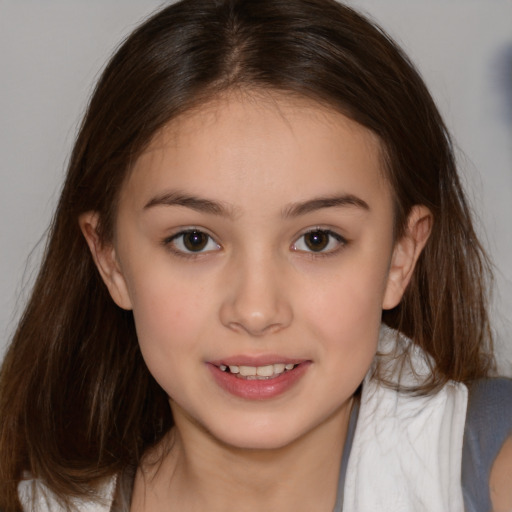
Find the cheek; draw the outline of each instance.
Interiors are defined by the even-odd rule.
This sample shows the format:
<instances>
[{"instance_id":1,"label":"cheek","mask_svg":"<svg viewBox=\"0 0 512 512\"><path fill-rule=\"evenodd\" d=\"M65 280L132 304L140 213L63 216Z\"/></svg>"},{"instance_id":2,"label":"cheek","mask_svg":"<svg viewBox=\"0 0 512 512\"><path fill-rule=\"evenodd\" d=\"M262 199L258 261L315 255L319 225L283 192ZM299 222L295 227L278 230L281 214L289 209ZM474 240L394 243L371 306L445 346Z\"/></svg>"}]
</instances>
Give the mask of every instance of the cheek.
<instances>
[{"instance_id":1,"label":"cheek","mask_svg":"<svg viewBox=\"0 0 512 512\"><path fill-rule=\"evenodd\" d=\"M381 322L382 312L382 299L385 287L387 268L385 264L376 265L374 260L365 265L359 260L357 265L346 265L343 271L333 275L318 287L318 292L304 302L303 316L308 319L308 328L318 340L322 340L322 350L326 358L330 360L332 365L343 370L344 375L338 378L356 382L360 381L370 365L376 350Z\"/></svg>"},{"instance_id":2,"label":"cheek","mask_svg":"<svg viewBox=\"0 0 512 512\"><path fill-rule=\"evenodd\" d=\"M320 325L330 326L334 329L364 329L369 323L372 328L380 325L382 310L382 304L387 278L387 266L380 264L375 265L371 260L367 265L360 261L353 265L346 264L342 271L334 273L317 283L315 287L316 292L307 297L308 308L321 318Z\"/></svg>"},{"instance_id":3,"label":"cheek","mask_svg":"<svg viewBox=\"0 0 512 512\"><path fill-rule=\"evenodd\" d=\"M184 283L176 277L168 280L158 273L152 276L146 275L146 279L141 279L134 287L135 291L133 303L133 310L138 339L142 354L149 369L156 379L160 381L159 375L164 375L170 370L169 365L179 366L179 361L183 354L192 355L195 350L200 338L200 332L205 330L205 323L208 316L205 310L212 301L205 298L205 291L201 285L195 286L189 282Z\"/></svg>"}]
</instances>

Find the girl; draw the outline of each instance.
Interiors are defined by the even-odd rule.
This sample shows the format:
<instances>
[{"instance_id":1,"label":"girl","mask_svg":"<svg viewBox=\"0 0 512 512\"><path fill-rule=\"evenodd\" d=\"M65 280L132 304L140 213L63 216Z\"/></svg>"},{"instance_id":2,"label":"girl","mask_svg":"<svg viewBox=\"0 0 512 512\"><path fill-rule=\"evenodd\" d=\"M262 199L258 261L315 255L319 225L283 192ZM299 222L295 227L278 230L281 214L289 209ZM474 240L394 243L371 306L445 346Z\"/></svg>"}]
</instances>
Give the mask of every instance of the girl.
<instances>
[{"instance_id":1,"label":"girl","mask_svg":"<svg viewBox=\"0 0 512 512\"><path fill-rule=\"evenodd\" d=\"M4 362L0 382L0 509L5 510L170 510L417 511L510 510L512 468L510 382L485 380L494 366L485 297L490 265L475 235L454 163L449 136L426 88L409 61L381 30L348 8L330 0L184 0L160 11L135 31L112 58L95 90L75 145L39 277Z\"/></svg>"}]
</instances>

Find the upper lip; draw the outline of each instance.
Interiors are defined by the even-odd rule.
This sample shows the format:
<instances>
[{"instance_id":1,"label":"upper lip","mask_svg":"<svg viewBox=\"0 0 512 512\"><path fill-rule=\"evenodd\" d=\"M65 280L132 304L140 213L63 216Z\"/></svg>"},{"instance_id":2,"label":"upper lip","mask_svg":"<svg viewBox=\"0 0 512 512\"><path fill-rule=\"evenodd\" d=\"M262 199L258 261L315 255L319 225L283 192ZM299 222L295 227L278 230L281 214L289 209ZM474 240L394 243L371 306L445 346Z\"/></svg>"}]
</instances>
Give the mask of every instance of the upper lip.
<instances>
[{"instance_id":1,"label":"upper lip","mask_svg":"<svg viewBox=\"0 0 512 512\"><path fill-rule=\"evenodd\" d=\"M259 355L255 356L245 355L239 355L231 356L213 361L208 361L209 363L218 367L222 365L229 366L248 366L255 367L264 366L281 363L286 364L299 364L308 360L304 358L293 358L271 354Z\"/></svg>"}]
</instances>

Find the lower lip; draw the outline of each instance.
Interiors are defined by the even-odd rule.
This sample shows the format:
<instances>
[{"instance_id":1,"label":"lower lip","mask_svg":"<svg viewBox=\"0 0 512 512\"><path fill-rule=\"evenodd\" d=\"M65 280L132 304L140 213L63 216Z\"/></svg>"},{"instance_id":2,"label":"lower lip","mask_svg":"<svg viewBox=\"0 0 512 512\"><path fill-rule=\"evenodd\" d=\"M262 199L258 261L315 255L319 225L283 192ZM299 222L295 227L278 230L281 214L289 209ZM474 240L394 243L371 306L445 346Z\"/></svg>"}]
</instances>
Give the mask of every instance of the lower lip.
<instances>
[{"instance_id":1,"label":"lower lip","mask_svg":"<svg viewBox=\"0 0 512 512\"><path fill-rule=\"evenodd\" d=\"M219 386L230 394L246 399L253 400L263 400L276 397L284 393L294 386L301 378L305 373L311 362L303 362L298 365L292 370L286 371L276 377L269 379L250 379L239 378L234 374L220 370L217 366L210 364L208 366L214 378Z\"/></svg>"}]
</instances>

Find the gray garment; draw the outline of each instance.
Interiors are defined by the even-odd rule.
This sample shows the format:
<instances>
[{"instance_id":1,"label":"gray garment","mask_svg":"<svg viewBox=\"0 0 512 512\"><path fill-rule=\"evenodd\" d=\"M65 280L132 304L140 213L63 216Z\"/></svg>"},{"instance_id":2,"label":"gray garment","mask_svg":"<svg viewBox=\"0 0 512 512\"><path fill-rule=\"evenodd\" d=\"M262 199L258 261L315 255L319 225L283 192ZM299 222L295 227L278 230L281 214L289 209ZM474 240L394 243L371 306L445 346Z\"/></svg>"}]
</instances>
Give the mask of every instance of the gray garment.
<instances>
[{"instance_id":1,"label":"gray garment","mask_svg":"<svg viewBox=\"0 0 512 512\"><path fill-rule=\"evenodd\" d=\"M344 449L340 466L340 472L338 482L338 486L336 503L333 512L342 512L344 495L344 483L345 481L349 458L356 428L360 404L360 388L356 395L351 412Z\"/></svg>"},{"instance_id":2,"label":"gray garment","mask_svg":"<svg viewBox=\"0 0 512 512\"><path fill-rule=\"evenodd\" d=\"M489 492L489 479L492 465L505 441L512 433L512 380L503 378L485 379L475 381L469 388L469 398L464 439L462 461L462 485L466 512L489 512L492 508Z\"/></svg>"},{"instance_id":3,"label":"gray garment","mask_svg":"<svg viewBox=\"0 0 512 512\"><path fill-rule=\"evenodd\" d=\"M462 487L466 512L488 512L492 509L489 492L489 478L492 465L500 449L508 436L512 435L512 380L503 378L478 380L469 386L469 396L463 445L462 464ZM345 478L359 413L359 396L357 396L350 417L346 441L341 462L336 504L333 512L342 512ZM128 512L131 491L135 474L133 467L119 476L116 497L110 512Z\"/></svg>"}]
</instances>

